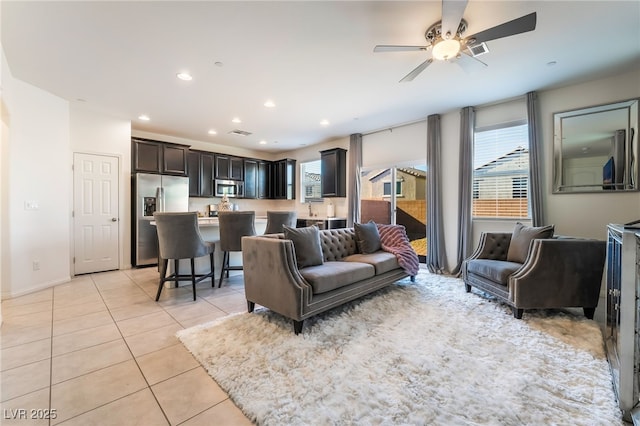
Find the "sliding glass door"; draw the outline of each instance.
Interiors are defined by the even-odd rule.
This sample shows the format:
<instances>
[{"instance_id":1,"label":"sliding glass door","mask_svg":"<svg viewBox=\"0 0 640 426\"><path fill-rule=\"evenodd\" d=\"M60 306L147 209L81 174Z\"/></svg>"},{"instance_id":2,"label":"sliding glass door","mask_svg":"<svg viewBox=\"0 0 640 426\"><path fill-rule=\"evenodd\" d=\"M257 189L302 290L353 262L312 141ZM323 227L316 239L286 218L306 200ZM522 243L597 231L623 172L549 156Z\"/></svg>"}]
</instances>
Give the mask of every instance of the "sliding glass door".
<instances>
[{"instance_id":1,"label":"sliding glass door","mask_svg":"<svg viewBox=\"0 0 640 426\"><path fill-rule=\"evenodd\" d=\"M375 223L387 224L397 224L404 225L412 245L420 257L421 262L426 262L426 165L411 165L401 167L397 166L375 169L364 169L361 175L361 222L365 223L372 219Z\"/></svg>"}]
</instances>

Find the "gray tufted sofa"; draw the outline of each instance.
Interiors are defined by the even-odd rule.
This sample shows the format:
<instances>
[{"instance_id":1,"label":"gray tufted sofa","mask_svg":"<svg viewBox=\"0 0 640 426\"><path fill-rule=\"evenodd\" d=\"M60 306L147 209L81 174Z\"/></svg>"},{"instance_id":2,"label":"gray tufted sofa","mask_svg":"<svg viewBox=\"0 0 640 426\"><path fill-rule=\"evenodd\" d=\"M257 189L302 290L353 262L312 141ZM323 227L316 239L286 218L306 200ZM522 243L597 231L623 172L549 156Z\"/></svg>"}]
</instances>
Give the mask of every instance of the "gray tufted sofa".
<instances>
[{"instance_id":1,"label":"gray tufted sofa","mask_svg":"<svg viewBox=\"0 0 640 426\"><path fill-rule=\"evenodd\" d=\"M604 241L588 239L555 236L551 238L542 238L531 241L524 263L507 261L507 255L512 237L512 233L482 233L478 247L474 252L463 264L462 273L466 291L470 292L473 286L510 305L515 318L521 319L524 309L578 307L582 307L587 318L592 319L598 303L604 266L606 245Z\"/></svg>"},{"instance_id":2,"label":"gray tufted sofa","mask_svg":"<svg viewBox=\"0 0 640 426\"><path fill-rule=\"evenodd\" d=\"M242 238L242 248L245 291L249 313L258 304L293 320L295 333L300 334L305 319L377 290L408 276L406 272L398 265L395 255L381 250L371 254L357 254L354 228L320 230L320 237L324 260L322 265L298 268L292 241L284 239L283 234L276 234Z\"/></svg>"}]
</instances>

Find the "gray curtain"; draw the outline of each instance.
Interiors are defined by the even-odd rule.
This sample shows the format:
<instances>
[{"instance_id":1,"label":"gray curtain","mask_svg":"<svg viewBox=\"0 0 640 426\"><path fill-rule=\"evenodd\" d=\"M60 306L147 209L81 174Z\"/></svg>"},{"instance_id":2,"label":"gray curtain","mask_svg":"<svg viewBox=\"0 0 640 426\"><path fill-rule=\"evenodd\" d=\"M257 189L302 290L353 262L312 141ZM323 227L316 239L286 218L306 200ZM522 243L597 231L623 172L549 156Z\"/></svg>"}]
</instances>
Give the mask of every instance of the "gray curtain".
<instances>
[{"instance_id":1,"label":"gray curtain","mask_svg":"<svg viewBox=\"0 0 640 426\"><path fill-rule=\"evenodd\" d=\"M362 134L350 134L349 155L349 168L348 191L349 195L348 204L348 209L347 226L352 227L355 222L359 222L360 220L361 177L362 161Z\"/></svg>"},{"instance_id":2,"label":"gray curtain","mask_svg":"<svg viewBox=\"0 0 640 426\"><path fill-rule=\"evenodd\" d=\"M426 191L427 203L427 252L426 263L429 270L433 273L441 273L445 272L446 264L446 256L444 240L444 232L442 206L442 198L441 193L442 189L440 149L441 143L440 115L434 114L427 117L427 187Z\"/></svg>"},{"instance_id":3,"label":"gray curtain","mask_svg":"<svg viewBox=\"0 0 640 426\"><path fill-rule=\"evenodd\" d=\"M465 107L460 112L460 143L459 166L458 221L458 242L457 263L452 273L455 277L460 275L463 261L471 254L472 248L472 215L473 161L473 143L475 112L474 107Z\"/></svg>"},{"instance_id":4,"label":"gray curtain","mask_svg":"<svg viewBox=\"0 0 640 426\"><path fill-rule=\"evenodd\" d=\"M529 141L529 166L530 170L529 183L529 199L533 226L541 226L545 224L543 214L544 210L543 207L542 168L542 143L540 139L537 94L533 91L526 94Z\"/></svg>"}]
</instances>

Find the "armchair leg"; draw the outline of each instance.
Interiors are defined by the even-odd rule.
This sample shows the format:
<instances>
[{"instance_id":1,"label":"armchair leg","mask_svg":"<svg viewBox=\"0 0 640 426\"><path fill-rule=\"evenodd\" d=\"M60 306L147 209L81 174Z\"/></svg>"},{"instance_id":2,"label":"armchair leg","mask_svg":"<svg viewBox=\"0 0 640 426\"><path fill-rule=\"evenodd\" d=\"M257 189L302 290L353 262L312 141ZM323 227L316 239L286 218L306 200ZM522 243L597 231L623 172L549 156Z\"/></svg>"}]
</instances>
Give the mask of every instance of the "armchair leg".
<instances>
[{"instance_id":1,"label":"armchair leg","mask_svg":"<svg viewBox=\"0 0 640 426\"><path fill-rule=\"evenodd\" d=\"M585 307L583 309L585 317L589 319L593 319L594 318L595 310L597 308L593 307L589 308Z\"/></svg>"},{"instance_id":2,"label":"armchair leg","mask_svg":"<svg viewBox=\"0 0 640 426\"><path fill-rule=\"evenodd\" d=\"M520 309L513 307L512 308L513 313L514 317L514 318L518 319L522 319L524 309Z\"/></svg>"},{"instance_id":3,"label":"armchair leg","mask_svg":"<svg viewBox=\"0 0 640 426\"><path fill-rule=\"evenodd\" d=\"M255 302L252 302L247 300L247 302L248 312L251 313L254 311L255 307Z\"/></svg>"},{"instance_id":4,"label":"armchair leg","mask_svg":"<svg viewBox=\"0 0 640 426\"><path fill-rule=\"evenodd\" d=\"M471 285L470 285L466 283L464 284L465 286L465 291L468 293L472 292L471 291Z\"/></svg>"},{"instance_id":5,"label":"armchair leg","mask_svg":"<svg viewBox=\"0 0 640 426\"><path fill-rule=\"evenodd\" d=\"M294 331L296 335L300 334L302 330L304 320L298 321L294 320L293 323L294 327Z\"/></svg>"}]
</instances>

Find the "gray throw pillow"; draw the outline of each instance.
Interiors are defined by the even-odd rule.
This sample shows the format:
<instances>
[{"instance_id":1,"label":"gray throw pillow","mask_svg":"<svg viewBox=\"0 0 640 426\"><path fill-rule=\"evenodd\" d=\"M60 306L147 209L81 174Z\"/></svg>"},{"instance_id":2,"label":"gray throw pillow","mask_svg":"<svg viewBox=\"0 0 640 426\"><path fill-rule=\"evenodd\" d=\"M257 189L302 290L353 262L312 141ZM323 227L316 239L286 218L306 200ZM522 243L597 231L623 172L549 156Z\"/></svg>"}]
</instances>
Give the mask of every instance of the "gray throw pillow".
<instances>
[{"instance_id":1,"label":"gray throw pillow","mask_svg":"<svg viewBox=\"0 0 640 426\"><path fill-rule=\"evenodd\" d=\"M284 238L292 241L296 257L298 268L323 264L323 256L320 239L318 227L314 226L299 228L293 228L283 225L284 234Z\"/></svg>"},{"instance_id":2,"label":"gray throw pillow","mask_svg":"<svg viewBox=\"0 0 640 426\"><path fill-rule=\"evenodd\" d=\"M554 225L550 225L539 227L532 227L526 226L519 222L517 222L513 232L507 255L507 260L513 262L524 263L528 254L530 244L532 240L550 238L554 235Z\"/></svg>"},{"instance_id":3,"label":"gray throw pillow","mask_svg":"<svg viewBox=\"0 0 640 426\"><path fill-rule=\"evenodd\" d=\"M372 220L365 224L354 223L354 228L357 246L360 253L367 254L373 253L381 249L381 239L376 225Z\"/></svg>"}]
</instances>

